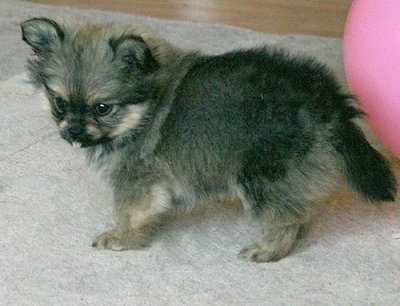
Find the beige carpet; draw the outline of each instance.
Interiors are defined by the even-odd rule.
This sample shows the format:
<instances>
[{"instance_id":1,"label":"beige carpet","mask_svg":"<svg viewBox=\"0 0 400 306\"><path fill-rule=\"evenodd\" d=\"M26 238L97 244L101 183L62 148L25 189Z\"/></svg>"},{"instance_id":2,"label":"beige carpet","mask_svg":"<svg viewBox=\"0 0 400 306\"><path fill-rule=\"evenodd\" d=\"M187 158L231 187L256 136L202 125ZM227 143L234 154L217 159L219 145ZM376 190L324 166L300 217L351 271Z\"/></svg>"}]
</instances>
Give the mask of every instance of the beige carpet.
<instances>
[{"instance_id":1,"label":"beige carpet","mask_svg":"<svg viewBox=\"0 0 400 306\"><path fill-rule=\"evenodd\" d=\"M276 263L256 264L244 262L236 257L238 251L259 236L258 228L251 224L238 205L227 206L183 218L168 227L150 248L141 251L115 252L91 249L91 241L98 233L113 227L111 199L107 187L86 169L82 152L74 150L59 137L42 106L44 101L42 94L33 90L26 80L23 63L31 51L20 39L19 22L34 16L46 16L59 20L90 20L99 22L122 21L144 24L151 27L163 37L184 48L192 49L197 48L209 53L218 53L235 48L267 44L283 46L293 51L316 56L329 65L344 83L341 50L341 40L306 36L286 36L268 35L220 25L211 25L166 21L120 14L35 5L23 1L1 0L0 7L0 185L0 305L272 305L400 305L400 240L395 237L400 231L400 202L376 207L348 194L343 188L316 208L316 217L307 236L298 241L291 255Z\"/></svg>"}]
</instances>

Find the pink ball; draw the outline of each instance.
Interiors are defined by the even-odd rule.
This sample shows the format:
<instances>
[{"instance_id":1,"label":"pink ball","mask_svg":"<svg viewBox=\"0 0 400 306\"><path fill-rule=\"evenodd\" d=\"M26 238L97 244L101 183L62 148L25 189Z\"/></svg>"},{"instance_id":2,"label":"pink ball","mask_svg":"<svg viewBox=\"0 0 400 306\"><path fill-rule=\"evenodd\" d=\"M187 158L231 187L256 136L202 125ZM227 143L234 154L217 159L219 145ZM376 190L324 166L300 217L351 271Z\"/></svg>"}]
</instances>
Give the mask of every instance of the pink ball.
<instances>
[{"instance_id":1,"label":"pink ball","mask_svg":"<svg viewBox=\"0 0 400 306\"><path fill-rule=\"evenodd\" d=\"M354 0L347 18L344 36L344 57L345 71L350 88L360 101L361 107L366 114L371 127L380 139L391 151L400 156L400 0Z\"/></svg>"}]
</instances>

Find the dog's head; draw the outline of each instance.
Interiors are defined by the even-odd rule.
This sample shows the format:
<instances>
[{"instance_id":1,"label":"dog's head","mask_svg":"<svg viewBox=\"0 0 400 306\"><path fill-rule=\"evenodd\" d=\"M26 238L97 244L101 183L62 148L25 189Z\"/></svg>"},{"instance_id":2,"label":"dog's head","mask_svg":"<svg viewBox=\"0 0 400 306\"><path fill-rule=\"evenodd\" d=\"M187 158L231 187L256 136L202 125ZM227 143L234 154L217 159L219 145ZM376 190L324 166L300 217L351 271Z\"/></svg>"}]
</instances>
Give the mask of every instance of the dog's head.
<instances>
[{"instance_id":1,"label":"dog's head","mask_svg":"<svg viewBox=\"0 0 400 306\"><path fill-rule=\"evenodd\" d=\"M148 45L140 35L109 25L88 25L75 28L61 25L52 20L45 18L36 18L25 21L21 24L23 40L33 49L35 55L27 61L32 80L36 85L44 88L49 101L52 115L59 128L62 137L76 147L83 147L103 143L130 132L140 126L148 111L148 104L154 94L154 87L152 83L152 76L159 68L159 64L153 55Z\"/></svg>"}]
</instances>

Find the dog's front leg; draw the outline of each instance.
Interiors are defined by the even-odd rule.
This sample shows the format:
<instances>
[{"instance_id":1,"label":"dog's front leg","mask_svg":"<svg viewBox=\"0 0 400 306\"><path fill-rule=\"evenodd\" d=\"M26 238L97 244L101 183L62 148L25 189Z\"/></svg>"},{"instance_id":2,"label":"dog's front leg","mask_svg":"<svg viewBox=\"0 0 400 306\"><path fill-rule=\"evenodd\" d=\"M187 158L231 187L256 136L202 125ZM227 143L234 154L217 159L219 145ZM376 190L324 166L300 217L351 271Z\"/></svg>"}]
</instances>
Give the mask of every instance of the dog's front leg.
<instances>
[{"instance_id":1,"label":"dog's front leg","mask_svg":"<svg viewBox=\"0 0 400 306\"><path fill-rule=\"evenodd\" d=\"M171 196L169 191L165 184L155 184L145 190L142 196L130 196L120 191L116 191L115 198L117 210L117 224L115 229L107 231L100 235L93 241L92 246L101 249L109 249L119 251L130 249L139 249L149 245L152 237L165 218L172 207L171 202Z\"/></svg>"}]
</instances>

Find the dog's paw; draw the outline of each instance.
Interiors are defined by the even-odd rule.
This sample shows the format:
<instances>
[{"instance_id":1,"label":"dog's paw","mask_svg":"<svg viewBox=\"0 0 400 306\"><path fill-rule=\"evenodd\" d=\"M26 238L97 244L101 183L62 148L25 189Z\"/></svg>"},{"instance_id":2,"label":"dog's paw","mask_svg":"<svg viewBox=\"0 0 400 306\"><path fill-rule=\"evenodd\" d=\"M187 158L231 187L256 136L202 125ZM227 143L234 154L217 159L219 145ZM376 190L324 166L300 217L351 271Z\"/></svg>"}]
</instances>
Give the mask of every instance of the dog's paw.
<instances>
[{"instance_id":1,"label":"dog's paw","mask_svg":"<svg viewBox=\"0 0 400 306\"><path fill-rule=\"evenodd\" d=\"M114 230L112 230L103 233L96 238L92 243L92 247L99 249L107 249L117 251L121 251L131 249L138 249L146 247L148 244L142 239L134 239L134 237L130 237L127 235L122 234Z\"/></svg>"},{"instance_id":2,"label":"dog's paw","mask_svg":"<svg viewBox=\"0 0 400 306\"><path fill-rule=\"evenodd\" d=\"M283 248L272 248L265 245L256 243L252 245L241 250L238 256L243 259L248 261L255 262L261 262L276 261L287 255L291 249Z\"/></svg>"},{"instance_id":3,"label":"dog's paw","mask_svg":"<svg viewBox=\"0 0 400 306\"><path fill-rule=\"evenodd\" d=\"M120 251L128 249L127 248L127 247L123 242L121 236L115 231L107 231L98 236L92 243L92 247L94 247L100 249L108 249L116 251Z\"/></svg>"}]
</instances>

